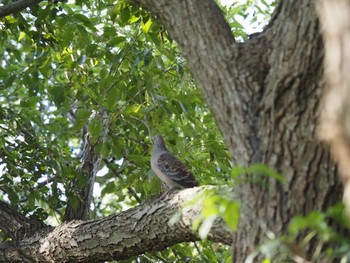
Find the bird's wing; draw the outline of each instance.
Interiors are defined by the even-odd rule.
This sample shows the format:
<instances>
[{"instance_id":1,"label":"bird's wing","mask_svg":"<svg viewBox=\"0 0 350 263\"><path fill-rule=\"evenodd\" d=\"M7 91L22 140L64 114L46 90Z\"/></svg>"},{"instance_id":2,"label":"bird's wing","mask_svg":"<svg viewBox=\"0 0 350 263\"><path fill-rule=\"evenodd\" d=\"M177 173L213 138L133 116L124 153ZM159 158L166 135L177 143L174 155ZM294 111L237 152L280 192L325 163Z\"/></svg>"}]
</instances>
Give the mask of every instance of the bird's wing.
<instances>
[{"instance_id":1,"label":"bird's wing","mask_svg":"<svg viewBox=\"0 0 350 263\"><path fill-rule=\"evenodd\" d=\"M165 152L160 155L158 160L157 163L159 170L165 175L172 180L177 184L184 188L188 188L193 187L198 185L198 184L195 179L191 172L186 168L186 166L170 153L169 152Z\"/></svg>"}]
</instances>

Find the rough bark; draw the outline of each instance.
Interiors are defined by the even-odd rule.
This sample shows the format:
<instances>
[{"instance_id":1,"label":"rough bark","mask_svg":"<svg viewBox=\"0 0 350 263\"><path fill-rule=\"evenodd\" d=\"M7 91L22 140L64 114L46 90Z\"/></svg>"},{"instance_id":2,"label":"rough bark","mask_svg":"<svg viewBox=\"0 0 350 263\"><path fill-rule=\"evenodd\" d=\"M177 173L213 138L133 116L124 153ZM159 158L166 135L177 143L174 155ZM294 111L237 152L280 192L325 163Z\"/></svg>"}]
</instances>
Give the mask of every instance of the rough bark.
<instances>
[{"instance_id":1,"label":"rough bark","mask_svg":"<svg viewBox=\"0 0 350 263\"><path fill-rule=\"evenodd\" d=\"M267 187L248 182L252 175L245 179L248 183L240 185L236 192L240 197L243 204L241 224L233 242L235 262L243 262L266 238L267 231L278 236L286 230L292 216L305 214L313 210L323 210L340 199L341 187L337 179L337 169L331 161L328 149L322 147L314 136L323 81L323 46L314 5L312 0L280 1L270 23L261 34L253 37L243 44L235 42L219 8L212 1L194 0L133 0L162 21L172 37L177 41L188 63L191 73L203 91L206 101L211 109L227 145L231 152L233 163L240 165L247 165L257 162L265 163L286 177L287 182L283 184L267 177L264 182ZM312 247L300 248L302 254L310 254L314 251Z\"/></svg>"},{"instance_id":2,"label":"rough bark","mask_svg":"<svg viewBox=\"0 0 350 263\"><path fill-rule=\"evenodd\" d=\"M317 2L318 6L318 12L322 27L323 37L325 44L325 75L327 82L327 87L323 101L320 122L319 137L330 144L334 158L339 163L340 171L344 185L344 194L343 198L348 215L350 215L350 117L350 74L350 50L348 38L350 38L350 1L344 0L332 1L324 0Z\"/></svg>"},{"instance_id":3,"label":"rough bark","mask_svg":"<svg viewBox=\"0 0 350 263\"><path fill-rule=\"evenodd\" d=\"M55 229L45 228L35 232L25 233L13 243L3 244L0 248L0 262L99 262L107 260L121 260L150 251L157 251L180 242L200 240L198 236L191 229L193 220L197 219L201 209L200 201L192 206L188 206L188 201L205 189L213 188L209 186L186 189L176 193L161 201L154 200L115 215L103 219L84 221L73 221L63 224ZM209 240L230 244L232 240L232 234L222 220L216 220L208 236ZM168 222L181 211L179 219L172 224Z\"/></svg>"}]
</instances>

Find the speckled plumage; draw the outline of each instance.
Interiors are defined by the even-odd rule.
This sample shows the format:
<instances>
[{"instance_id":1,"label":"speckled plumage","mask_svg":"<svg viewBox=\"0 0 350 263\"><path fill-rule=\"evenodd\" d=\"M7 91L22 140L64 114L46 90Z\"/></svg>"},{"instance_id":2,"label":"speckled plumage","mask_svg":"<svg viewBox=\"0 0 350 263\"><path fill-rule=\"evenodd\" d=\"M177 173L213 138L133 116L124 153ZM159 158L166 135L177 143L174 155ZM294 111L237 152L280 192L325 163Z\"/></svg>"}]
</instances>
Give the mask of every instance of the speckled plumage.
<instances>
[{"instance_id":1,"label":"speckled plumage","mask_svg":"<svg viewBox=\"0 0 350 263\"><path fill-rule=\"evenodd\" d=\"M152 169L155 173L170 189L179 188L189 188L197 186L198 184L192 174L182 162L180 161L168 151L164 143L163 137L160 135L156 135L154 138L154 146L151 159L151 165Z\"/></svg>"}]
</instances>

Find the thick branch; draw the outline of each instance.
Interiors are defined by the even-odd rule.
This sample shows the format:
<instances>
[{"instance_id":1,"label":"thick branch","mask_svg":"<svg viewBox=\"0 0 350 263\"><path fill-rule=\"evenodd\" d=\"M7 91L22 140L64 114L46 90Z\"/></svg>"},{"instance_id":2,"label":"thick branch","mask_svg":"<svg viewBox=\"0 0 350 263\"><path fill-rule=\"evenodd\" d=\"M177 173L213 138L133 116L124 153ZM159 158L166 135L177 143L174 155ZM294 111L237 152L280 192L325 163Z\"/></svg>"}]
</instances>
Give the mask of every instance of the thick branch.
<instances>
[{"instance_id":1,"label":"thick branch","mask_svg":"<svg viewBox=\"0 0 350 263\"><path fill-rule=\"evenodd\" d=\"M28 7L33 6L38 4L43 0L19 0L12 3L0 7L0 17L4 17L11 14L18 12Z\"/></svg>"},{"instance_id":2,"label":"thick branch","mask_svg":"<svg viewBox=\"0 0 350 263\"><path fill-rule=\"evenodd\" d=\"M163 201L153 201L103 219L86 221L72 221L62 225L49 232L44 231L32 236L25 236L19 242L18 247L22 249L21 254L29 256L36 262L94 262L108 260L119 260L129 258L150 251L161 250L169 246L182 242L199 240L199 236L191 230L193 220L197 218L200 213L201 206L199 202L192 206L188 206L188 201L203 190L211 186L187 189L176 193ZM211 230L208 239L229 244L231 243L232 234L221 220L217 220ZM19 254L15 248L0 249L1 262L14 262ZM181 210L181 216L173 224L169 223Z\"/></svg>"}]
</instances>

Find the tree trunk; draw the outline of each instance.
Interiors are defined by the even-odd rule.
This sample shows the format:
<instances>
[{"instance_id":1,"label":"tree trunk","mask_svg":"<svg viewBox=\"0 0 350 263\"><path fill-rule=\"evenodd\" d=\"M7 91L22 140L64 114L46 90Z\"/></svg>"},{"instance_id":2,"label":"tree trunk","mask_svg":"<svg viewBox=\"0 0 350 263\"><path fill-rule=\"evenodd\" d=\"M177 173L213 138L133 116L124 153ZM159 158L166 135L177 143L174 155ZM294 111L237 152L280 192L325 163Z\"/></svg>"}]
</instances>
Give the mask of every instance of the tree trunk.
<instances>
[{"instance_id":1,"label":"tree trunk","mask_svg":"<svg viewBox=\"0 0 350 263\"><path fill-rule=\"evenodd\" d=\"M337 179L337 170L330 157L330 152L315 139L316 126L319 115L319 104L323 83L323 45L314 5L312 0L280 1L269 24L262 33L253 37L243 44L235 42L221 12L213 1L159 0L134 0L162 21L172 37L177 41L188 63L191 73L203 91L206 100L212 111L226 143L232 155L233 164L246 166L255 163L263 163L281 173L287 179L285 184L268 177L264 178L264 187L259 183L253 183L254 175L250 175L236 190L242 202L242 220L233 240L234 262L243 262L266 238L268 232L278 236L285 231L291 218L296 215L304 215L313 210L323 210L340 199L341 193L341 186ZM302 254L311 254L313 248L308 246Z\"/></svg>"}]
</instances>

